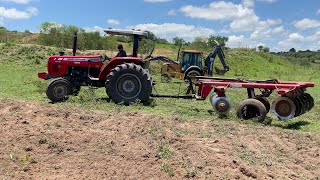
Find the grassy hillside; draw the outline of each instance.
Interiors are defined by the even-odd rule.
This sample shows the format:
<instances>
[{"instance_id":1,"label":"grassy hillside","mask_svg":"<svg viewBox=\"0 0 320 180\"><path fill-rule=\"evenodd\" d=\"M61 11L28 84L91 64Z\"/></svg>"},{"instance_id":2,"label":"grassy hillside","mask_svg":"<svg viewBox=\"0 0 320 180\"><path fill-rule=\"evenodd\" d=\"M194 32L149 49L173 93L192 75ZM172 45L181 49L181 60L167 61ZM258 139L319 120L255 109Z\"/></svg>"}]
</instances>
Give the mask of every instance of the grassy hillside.
<instances>
[{"instance_id":1,"label":"grassy hillside","mask_svg":"<svg viewBox=\"0 0 320 180\"><path fill-rule=\"evenodd\" d=\"M49 102L45 94L45 90L47 82L37 78L37 72L46 71L47 57L59 51L59 49L55 48L39 46L7 44L0 44L0 82L1 86L0 91L0 97L14 99L26 99L45 102ZM204 101L173 99L166 99L158 98L152 100L149 106L144 106L140 104L134 104L131 106L125 106L107 102L104 88L98 89L82 88L79 97L71 97L68 102L62 103L65 105L80 106L92 109L99 109L104 110L109 109L113 110L134 111L141 111L162 116L172 116L179 119L198 120L233 121L237 121L235 114L236 108L239 103L246 98L246 89L231 89L226 93L234 105L228 117L220 118L214 113L208 100ZM319 85L320 81L319 66L315 64L304 66L288 62L284 57L257 52L250 50L227 50L225 53L231 70L224 76L229 77L252 79L274 79L296 81L312 81ZM304 131L320 132L320 111L319 102L320 96L318 87L309 89L309 93L314 96L316 103L315 108L310 112L293 120L288 123L276 121L269 113L267 120L272 121L271 126L290 129L300 129ZM166 94L177 94L180 87L180 83L160 83L160 79L159 68L162 63L156 63L152 65L152 76L158 83L156 88L159 93ZM177 49L172 49L169 47L156 46L155 55L168 55L173 59L176 55ZM95 52L82 52L82 54L91 54ZM103 51L99 51L100 54L111 53ZM181 90L185 88L185 84L181 84ZM217 66L221 66L217 60ZM174 82L180 82L177 78ZM272 102L274 96L269 99ZM249 121L243 123L253 123Z\"/></svg>"}]
</instances>

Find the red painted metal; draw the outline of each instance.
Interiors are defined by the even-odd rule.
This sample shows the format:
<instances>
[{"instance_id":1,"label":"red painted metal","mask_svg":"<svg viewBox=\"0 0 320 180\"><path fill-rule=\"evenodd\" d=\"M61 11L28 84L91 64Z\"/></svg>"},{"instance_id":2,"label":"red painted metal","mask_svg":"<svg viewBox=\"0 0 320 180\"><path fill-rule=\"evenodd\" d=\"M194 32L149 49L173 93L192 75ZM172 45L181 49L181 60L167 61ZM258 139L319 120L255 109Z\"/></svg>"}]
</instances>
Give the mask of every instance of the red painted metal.
<instances>
[{"instance_id":1,"label":"red painted metal","mask_svg":"<svg viewBox=\"0 0 320 180\"><path fill-rule=\"evenodd\" d=\"M102 59L98 56L50 56L48 62L48 73L50 76L54 76L61 77L65 76L69 67L86 67L97 68L101 69L103 65Z\"/></svg>"},{"instance_id":2,"label":"red painted metal","mask_svg":"<svg viewBox=\"0 0 320 180\"><path fill-rule=\"evenodd\" d=\"M106 65L100 73L99 76L99 80L101 81L105 81L107 77L107 76L110 72L113 69L117 66L124 63L133 63L138 65L142 65L144 64L141 58L133 57L114 57L116 58L112 58Z\"/></svg>"},{"instance_id":3,"label":"red painted metal","mask_svg":"<svg viewBox=\"0 0 320 180\"><path fill-rule=\"evenodd\" d=\"M38 73L38 78L42 79L47 80L47 75L49 75L45 72L41 73Z\"/></svg>"},{"instance_id":4,"label":"red painted metal","mask_svg":"<svg viewBox=\"0 0 320 180\"><path fill-rule=\"evenodd\" d=\"M100 56L53 56L49 57L48 62L47 72L44 72L38 73L38 77L45 80L49 78L50 77L64 77L70 67L80 67L89 68L87 67L101 69L101 71L99 75L99 80L101 81L105 81L107 76L113 68L114 68L118 65L125 63L133 63L139 65L143 65L144 63L141 58L133 57L117 57L113 58L105 65L103 69L102 70L103 64L103 62Z\"/></svg>"},{"instance_id":5,"label":"red painted metal","mask_svg":"<svg viewBox=\"0 0 320 180\"><path fill-rule=\"evenodd\" d=\"M237 79L219 78L199 77L199 79L196 85L198 88L198 96L201 96L202 99L206 99L210 92L211 92L213 88L215 92L220 93L224 92L227 88L247 88L259 89L276 90L278 94L283 95L289 92L297 90L303 90L309 87L314 87L315 85L314 83L310 82L297 82L279 81L275 80L271 81L265 81L245 80Z\"/></svg>"}]
</instances>

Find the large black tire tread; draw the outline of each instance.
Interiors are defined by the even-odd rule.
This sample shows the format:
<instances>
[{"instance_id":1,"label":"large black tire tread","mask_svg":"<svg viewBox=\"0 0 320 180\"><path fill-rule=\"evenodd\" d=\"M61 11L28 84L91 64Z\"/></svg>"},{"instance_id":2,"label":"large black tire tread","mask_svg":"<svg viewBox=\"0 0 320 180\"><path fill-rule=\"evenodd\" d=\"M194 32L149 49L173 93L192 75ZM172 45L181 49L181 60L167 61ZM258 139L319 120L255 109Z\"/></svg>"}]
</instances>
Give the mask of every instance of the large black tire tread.
<instances>
[{"instance_id":1,"label":"large black tire tread","mask_svg":"<svg viewBox=\"0 0 320 180\"><path fill-rule=\"evenodd\" d=\"M188 74L185 75L186 79L187 77L194 78L196 76L201 76L201 73L199 71L195 70L192 70L186 73Z\"/></svg>"},{"instance_id":2,"label":"large black tire tread","mask_svg":"<svg viewBox=\"0 0 320 180\"><path fill-rule=\"evenodd\" d=\"M68 80L61 78L56 78L49 82L49 83L46 90L46 94L49 99L53 102L62 102L67 100L68 99L68 95L72 94L72 89L73 89L71 84ZM60 87L64 89L63 93L61 94L65 94L62 96L57 96L55 92L54 93L56 87Z\"/></svg>"},{"instance_id":3,"label":"large black tire tread","mask_svg":"<svg viewBox=\"0 0 320 180\"><path fill-rule=\"evenodd\" d=\"M184 79L186 80L190 80L193 82L191 83L196 83L196 76L201 76L201 73L197 70L192 70L190 71L185 74L185 75Z\"/></svg>"},{"instance_id":4,"label":"large black tire tread","mask_svg":"<svg viewBox=\"0 0 320 180\"><path fill-rule=\"evenodd\" d=\"M266 97L256 96L258 97L253 98L259 100L265 107L267 112L269 112L271 108L271 107L270 103Z\"/></svg>"},{"instance_id":5,"label":"large black tire tread","mask_svg":"<svg viewBox=\"0 0 320 180\"><path fill-rule=\"evenodd\" d=\"M310 94L306 93L303 95L306 96L308 100L309 106L309 110L308 110L309 112L312 108L313 110L314 104L314 100L312 96Z\"/></svg>"},{"instance_id":6,"label":"large black tire tread","mask_svg":"<svg viewBox=\"0 0 320 180\"><path fill-rule=\"evenodd\" d=\"M122 103L127 104L137 101L135 100L139 100L144 103L148 101L150 97L152 90L152 81L149 73L139 65L138 65L131 63L126 63L119 65L113 69L111 71L107 77L106 84L105 83L106 88L106 92L110 99L114 101L116 103ZM132 76L133 78L137 78L140 82L141 87L140 91L137 92L140 92L131 97L124 97L124 94L121 94L118 84L120 79L123 75ZM134 90L136 90L135 87Z\"/></svg>"},{"instance_id":7,"label":"large black tire tread","mask_svg":"<svg viewBox=\"0 0 320 180\"><path fill-rule=\"evenodd\" d=\"M239 106L237 110L237 117L240 119L247 120L256 118L258 122L263 122L265 119L267 112L265 105L263 103L256 99L247 99L243 101L242 101Z\"/></svg>"}]
</instances>

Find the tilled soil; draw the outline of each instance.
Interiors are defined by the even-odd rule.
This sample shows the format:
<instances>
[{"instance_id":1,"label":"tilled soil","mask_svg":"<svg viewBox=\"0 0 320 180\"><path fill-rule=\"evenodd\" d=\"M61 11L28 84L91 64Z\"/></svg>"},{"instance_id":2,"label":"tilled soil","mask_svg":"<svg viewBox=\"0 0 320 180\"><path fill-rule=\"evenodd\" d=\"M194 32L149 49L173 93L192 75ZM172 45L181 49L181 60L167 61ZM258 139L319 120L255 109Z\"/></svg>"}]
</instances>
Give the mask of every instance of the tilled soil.
<instances>
[{"instance_id":1,"label":"tilled soil","mask_svg":"<svg viewBox=\"0 0 320 180\"><path fill-rule=\"evenodd\" d=\"M5 100L1 99L0 107L0 179L184 179L188 178L201 179L320 179L320 140L318 134L308 133L258 125L249 125L238 122L227 122L218 120L206 121L193 121L177 118L165 118L137 112L126 113L120 110L110 111L92 111L81 108L24 101Z\"/></svg>"}]
</instances>

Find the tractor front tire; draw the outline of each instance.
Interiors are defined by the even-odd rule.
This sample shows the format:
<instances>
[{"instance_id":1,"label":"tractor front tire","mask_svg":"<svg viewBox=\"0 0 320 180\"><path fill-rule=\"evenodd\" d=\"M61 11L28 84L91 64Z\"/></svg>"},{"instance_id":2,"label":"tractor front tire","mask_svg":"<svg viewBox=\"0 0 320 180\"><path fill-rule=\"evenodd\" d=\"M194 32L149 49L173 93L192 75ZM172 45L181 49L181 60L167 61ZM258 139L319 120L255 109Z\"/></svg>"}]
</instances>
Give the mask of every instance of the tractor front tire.
<instances>
[{"instance_id":1,"label":"tractor front tire","mask_svg":"<svg viewBox=\"0 0 320 180\"><path fill-rule=\"evenodd\" d=\"M193 70L189 71L186 75L186 77L195 78L197 76L201 76L201 73L199 71L195 70Z\"/></svg>"},{"instance_id":2,"label":"tractor front tire","mask_svg":"<svg viewBox=\"0 0 320 180\"><path fill-rule=\"evenodd\" d=\"M61 78L57 78L55 79L54 79L48 84L46 92L48 98L53 102L62 102L67 100L69 95L72 93L72 89L73 89L71 84L68 80Z\"/></svg>"},{"instance_id":3,"label":"tractor front tire","mask_svg":"<svg viewBox=\"0 0 320 180\"><path fill-rule=\"evenodd\" d=\"M150 97L152 89L152 81L150 76L148 72L139 65L131 63L126 63L119 65L112 70L107 77L106 84L106 92L110 99L116 103L120 103L129 104L138 100L144 103L148 101Z\"/></svg>"},{"instance_id":4,"label":"tractor front tire","mask_svg":"<svg viewBox=\"0 0 320 180\"><path fill-rule=\"evenodd\" d=\"M195 70L192 70L188 72L185 74L185 80L191 80L193 84L194 83L196 82L196 76L201 76L201 73L199 71Z\"/></svg>"}]
</instances>

